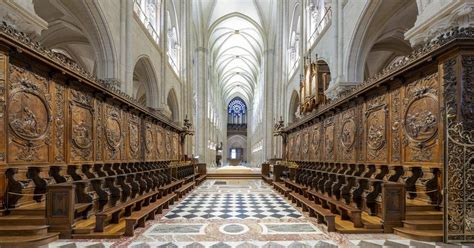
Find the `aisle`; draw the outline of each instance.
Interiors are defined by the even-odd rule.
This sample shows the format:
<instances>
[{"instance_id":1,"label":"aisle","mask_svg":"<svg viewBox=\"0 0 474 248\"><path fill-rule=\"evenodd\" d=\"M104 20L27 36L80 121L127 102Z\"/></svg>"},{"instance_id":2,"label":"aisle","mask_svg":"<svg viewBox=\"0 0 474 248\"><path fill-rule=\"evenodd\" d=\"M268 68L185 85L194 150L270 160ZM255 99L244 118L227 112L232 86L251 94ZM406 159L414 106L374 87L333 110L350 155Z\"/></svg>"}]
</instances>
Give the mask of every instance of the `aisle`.
<instances>
[{"instance_id":1,"label":"aisle","mask_svg":"<svg viewBox=\"0 0 474 248\"><path fill-rule=\"evenodd\" d=\"M319 226L308 219L278 194L260 180L209 180L173 208L158 221L150 226L145 232L130 241L131 247L138 247L145 244L154 247L274 247L311 247L324 244L319 241L324 240L325 247L337 247L335 242L331 241L331 236L324 233L324 226Z\"/></svg>"},{"instance_id":2,"label":"aisle","mask_svg":"<svg viewBox=\"0 0 474 248\"><path fill-rule=\"evenodd\" d=\"M217 248L251 248L255 247L276 248L289 247L293 248L320 247L332 248L341 247L353 247L361 240L372 240L376 243L382 244L388 239L403 243L409 241L392 234L369 234L347 235L336 233L327 233L325 225L317 224L315 219L304 214L298 209L261 180L207 180L193 192L160 215L156 216L154 221L147 221L145 228L137 228L134 237L125 237L119 240L79 240L61 241L53 243L49 247L54 248L79 247L97 248L104 247L123 247L146 248L150 247L171 248L179 247L194 248L208 247ZM371 244L365 244L361 247L378 247Z\"/></svg>"}]
</instances>

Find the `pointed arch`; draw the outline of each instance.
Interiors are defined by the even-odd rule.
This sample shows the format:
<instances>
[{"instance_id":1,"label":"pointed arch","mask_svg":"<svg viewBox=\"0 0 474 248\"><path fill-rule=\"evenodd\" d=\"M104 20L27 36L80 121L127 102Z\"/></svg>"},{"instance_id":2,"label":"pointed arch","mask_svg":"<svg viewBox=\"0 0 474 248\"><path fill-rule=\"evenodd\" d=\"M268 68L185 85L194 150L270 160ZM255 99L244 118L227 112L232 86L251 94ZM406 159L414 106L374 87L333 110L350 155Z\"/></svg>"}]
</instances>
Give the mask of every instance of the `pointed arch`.
<instances>
[{"instance_id":1,"label":"pointed arch","mask_svg":"<svg viewBox=\"0 0 474 248\"><path fill-rule=\"evenodd\" d=\"M297 114L299 105L300 97L297 91L295 90L293 90L290 100L289 105L288 119L288 123L292 123L296 121L297 119Z\"/></svg>"},{"instance_id":2,"label":"pointed arch","mask_svg":"<svg viewBox=\"0 0 474 248\"><path fill-rule=\"evenodd\" d=\"M171 89L168 93L167 100L167 104L171 112L171 118L174 122L178 122L179 120L179 104L178 99L176 93L174 89Z\"/></svg>"},{"instance_id":3,"label":"pointed arch","mask_svg":"<svg viewBox=\"0 0 474 248\"><path fill-rule=\"evenodd\" d=\"M153 107L157 106L158 100L158 83L156 74L153 66L148 56L143 55L139 58L135 64L134 68L133 77L133 97L139 101L143 104L149 107Z\"/></svg>"}]
</instances>

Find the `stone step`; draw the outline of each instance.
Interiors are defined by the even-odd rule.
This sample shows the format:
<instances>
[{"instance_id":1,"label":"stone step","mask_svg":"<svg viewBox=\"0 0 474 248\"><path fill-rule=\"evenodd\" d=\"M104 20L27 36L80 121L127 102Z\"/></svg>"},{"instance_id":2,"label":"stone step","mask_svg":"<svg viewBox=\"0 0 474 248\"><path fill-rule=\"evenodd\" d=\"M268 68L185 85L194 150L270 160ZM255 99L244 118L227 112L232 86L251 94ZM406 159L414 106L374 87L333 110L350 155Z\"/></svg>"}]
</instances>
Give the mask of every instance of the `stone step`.
<instances>
[{"instance_id":1,"label":"stone step","mask_svg":"<svg viewBox=\"0 0 474 248\"><path fill-rule=\"evenodd\" d=\"M24 225L19 226L15 225L12 225L8 226L0 226L0 236L19 236L40 235L44 235L48 233L48 226L46 225Z\"/></svg>"},{"instance_id":2,"label":"stone step","mask_svg":"<svg viewBox=\"0 0 474 248\"><path fill-rule=\"evenodd\" d=\"M399 227L401 228L394 228L394 234L407 238L422 241L435 242L442 241L443 239L443 231L441 230L416 230L410 229L403 227Z\"/></svg>"},{"instance_id":3,"label":"stone step","mask_svg":"<svg viewBox=\"0 0 474 248\"><path fill-rule=\"evenodd\" d=\"M405 220L404 222L403 220L404 226L405 228L415 230L441 230L443 226L443 221L441 220Z\"/></svg>"},{"instance_id":4,"label":"stone step","mask_svg":"<svg viewBox=\"0 0 474 248\"><path fill-rule=\"evenodd\" d=\"M8 216L4 216L0 217L0 226L5 226L5 225L9 226L14 225L46 225L47 223L47 219L43 216L22 215L6 215Z\"/></svg>"},{"instance_id":5,"label":"stone step","mask_svg":"<svg viewBox=\"0 0 474 248\"><path fill-rule=\"evenodd\" d=\"M41 246L46 245L59 239L59 233L47 233L45 234L25 236L0 236L0 247L4 248L25 247L37 247Z\"/></svg>"},{"instance_id":6,"label":"stone step","mask_svg":"<svg viewBox=\"0 0 474 248\"><path fill-rule=\"evenodd\" d=\"M443 213L440 211L407 211L406 214L406 220L442 220L443 218Z\"/></svg>"}]
</instances>

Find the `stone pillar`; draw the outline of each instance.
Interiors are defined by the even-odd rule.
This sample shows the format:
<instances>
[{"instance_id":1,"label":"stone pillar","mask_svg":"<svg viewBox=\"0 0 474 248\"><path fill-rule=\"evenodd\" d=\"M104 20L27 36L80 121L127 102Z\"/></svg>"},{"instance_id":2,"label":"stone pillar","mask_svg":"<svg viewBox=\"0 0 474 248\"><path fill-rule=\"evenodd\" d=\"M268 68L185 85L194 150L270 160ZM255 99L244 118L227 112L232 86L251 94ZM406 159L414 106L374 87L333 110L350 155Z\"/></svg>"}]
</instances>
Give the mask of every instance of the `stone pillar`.
<instances>
[{"instance_id":1,"label":"stone pillar","mask_svg":"<svg viewBox=\"0 0 474 248\"><path fill-rule=\"evenodd\" d=\"M207 116L208 88L206 84L206 75L208 71L207 62L207 58L208 52L207 48L202 47L198 47L195 51L195 55L196 73L197 84L195 88L197 96L196 109L196 124L195 122L196 131L195 136L196 154L199 158L199 162L206 162L207 145L207 135L206 135L208 127L207 122Z\"/></svg>"},{"instance_id":2,"label":"stone pillar","mask_svg":"<svg viewBox=\"0 0 474 248\"><path fill-rule=\"evenodd\" d=\"M134 21L133 14L133 1L121 0L120 5L121 5L120 12L121 10L120 21L121 21L120 26L121 30L120 31L120 68L121 72L120 75L121 87L120 85L122 91L133 97L135 97L133 94L133 74L134 66L132 56L132 48L133 46L131 36L131 27Z\"/></svg>"},{"instance_id":3,"label":"stone pillar","mask_svg":"<svg viewBox=\"0 0 474 248\"><path fill-rule=\"evenodd\" d=\"M332 7L333 11L332 22L332 26L335 44L334 51L335 62L336 68L331 68L331 82L328 89L324 92L326 96L330 99L335 99L343 92L349 89L357 84L356 82L348 82L343 72L344 58L344 33L343 26L344 28L343 19L343 0L332 0Z\"/></svg>"},{"instance_id":4,"label":"stone pillar","mask_svg":"<svg viewBox=\"0 0 474 248\"><path fill-rule=\"evenodd\" d=\"M447 32L453 27L474 27L474 1L470 0L417 0L418 14L414 27L409 30L405 33L405 38L409 40L412 46L417 46L422 45L432 40L442 34Z\"/></svg>"},{"instance_id":5,"label":"stone pillar","mask_svg":"<svg viewBox=\"0 0 474 248\"><path fill-rule=\"evenodd\" d=\"M28 34L31 38L35 39L40 36L42 31L48 28L48 23L36 14L34 9L34 5L32 0L0 0L0 19L5 22L12 26L17 30Z\"/></svg>"}]
</instances>

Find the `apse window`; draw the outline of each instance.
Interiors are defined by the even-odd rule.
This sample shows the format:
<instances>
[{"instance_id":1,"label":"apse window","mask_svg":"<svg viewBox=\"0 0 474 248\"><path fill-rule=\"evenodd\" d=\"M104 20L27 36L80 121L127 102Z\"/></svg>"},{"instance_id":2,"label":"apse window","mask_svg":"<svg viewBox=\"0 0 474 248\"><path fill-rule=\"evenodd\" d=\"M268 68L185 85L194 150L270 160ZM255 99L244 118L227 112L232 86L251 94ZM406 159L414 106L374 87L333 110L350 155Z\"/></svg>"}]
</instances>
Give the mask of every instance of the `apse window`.
<instances>
[{"instance_id":1,"label":"apse window","mask_svg":"<svg viewBox=\"0 0 474 248\"><path fill-rule=\"evenodd\" d=\"M237 153L236 149L231 149L231 159L236 159L237 157Z\"/></svg>"}]
</instances>

